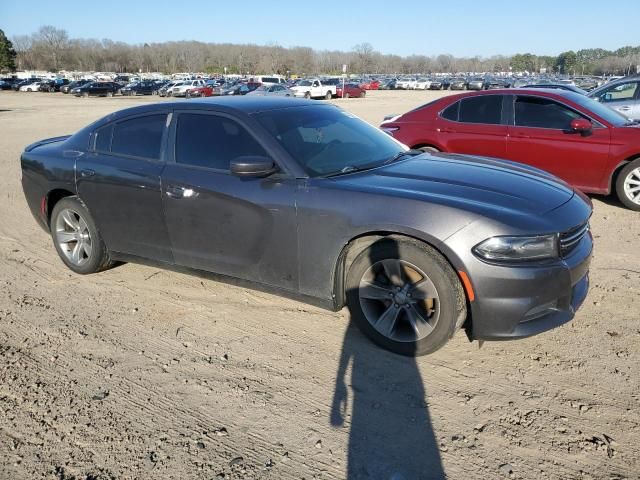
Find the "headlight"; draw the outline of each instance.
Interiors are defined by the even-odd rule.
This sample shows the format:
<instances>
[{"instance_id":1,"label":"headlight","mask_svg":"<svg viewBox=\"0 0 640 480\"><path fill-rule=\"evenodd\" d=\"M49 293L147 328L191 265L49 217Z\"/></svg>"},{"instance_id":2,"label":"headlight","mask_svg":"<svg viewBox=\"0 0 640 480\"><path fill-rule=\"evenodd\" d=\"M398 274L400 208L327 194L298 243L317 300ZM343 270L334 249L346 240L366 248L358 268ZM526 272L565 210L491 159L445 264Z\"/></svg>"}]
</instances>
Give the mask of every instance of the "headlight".
<instances>
[{"instance_id":1,"label":"headlight","mask_svg":"<svg viewBox=\"0 0 640 480\"><path fill-rule=\"evenodd\" d=\"M528 236L500 236L492 237L482 242L473 248L473 252L478 256L486 260L502 262L512 262L551 259L559 257L558 250L558 242L557 235Z\"/></svg>"}]
</instances>

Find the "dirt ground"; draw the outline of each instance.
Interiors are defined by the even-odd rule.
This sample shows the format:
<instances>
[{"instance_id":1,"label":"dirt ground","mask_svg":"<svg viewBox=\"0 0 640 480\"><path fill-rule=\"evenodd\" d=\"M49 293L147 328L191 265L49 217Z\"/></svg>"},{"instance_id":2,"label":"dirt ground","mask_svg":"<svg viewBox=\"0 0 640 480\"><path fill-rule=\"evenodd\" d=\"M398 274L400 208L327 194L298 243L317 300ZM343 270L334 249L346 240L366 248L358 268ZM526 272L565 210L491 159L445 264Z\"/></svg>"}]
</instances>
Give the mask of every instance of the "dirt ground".
<instances>
[{"instance_id":1,"label":"dirt ground","mask_svg":"<svg viewBox=\"0 0 640 480\"><path fill-rule=\"evenodd\" d=\"M640 214L623 209L614 199L594 198L593 230L596 242L588 300L572 323L542 335L516 342L486 343L481 348L460 333L442 351L416 360L395 356L373 346L350 327L347 311L334 313L198 273L128 264L85 278L68 271L56 256L50 238L37 226L27 208L21 188L19 157L24 146L39 139L70 133L109 112L157 98L114 98L80 99L61 94L0 92L0 463L1 479L352 479L450 478L455 479L640 479ZM340 105L377 125L385 114L401 113L443 93L437 92L373 92L365 99L336 100Z\"/></svg>"}]
</instances>

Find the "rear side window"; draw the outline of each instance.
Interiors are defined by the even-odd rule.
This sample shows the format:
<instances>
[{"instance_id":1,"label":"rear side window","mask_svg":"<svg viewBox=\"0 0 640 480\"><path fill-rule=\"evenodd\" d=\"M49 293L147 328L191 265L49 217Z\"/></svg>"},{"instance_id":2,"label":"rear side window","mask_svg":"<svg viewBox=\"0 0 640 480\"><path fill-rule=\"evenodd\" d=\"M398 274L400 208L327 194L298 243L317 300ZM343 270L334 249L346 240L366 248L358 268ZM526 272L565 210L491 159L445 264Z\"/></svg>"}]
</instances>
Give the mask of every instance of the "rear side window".
<instances>
[{"instance_id":1,"label":"rear side window","mask_svg":"<svg viewBox=\"0 0 640 480\"><path fill-rule=\"evenodd\" d=\"M111 141L113 130L113 124L109 124L97 130L95 134L95 138L94 149L99 152L109 152L111 147Z\"/></svg>"},{"instance_id":2,"label":"rear side window","mask_svg":"<svg viewBox=\"0 0 640 480\"><path fill-rule=\"evenodd\" d=\"M530 96L521 96L516 98L515 107L515 125L519 126L539 128L566 130L570 130L571 121L578 118L586 118L565 106L547 98Z\"/></svg>"},{"instance_id":3,"label":"rear side window","mask_svg":"<svg viewBox=\"0 0 640 480\"><path fill-rule=\"evenodd\" d=\"M178 164L190 165L228 171L232 160L238 157L251 155L266 156L267 154L261 146L249 133L245 128L233 120L221 116L201 114L181 114L178 119L176 135L175 159Z\"/></svg>"},{"instance_id":4,"label":"rear side window","mask_svg":"<svg viewBox=\"0 0 640 480\"><path fill-rule=\"evenodd\" d=\"M458 114L459 110L460 102L455 102L455 103L451 105L442 111L441 116L442 118L453 121L458 121Z\"/></svg>"},{"instance_id":5,"label":"rear side window","mask_svg":"<svg viewBox=\"0 0 640 480\"><path fill-rule=\"evenodd\" d=\"M459 121L465 123L494 124L501 124L502 100L504 96L498 95L483 95L481 96L476 96L463 99L460 103L459 114Z\"/></svg>"},{"instance_id":6,"label":"rear side window","mask_svg":"<svg viewBox=\"0 0 640 480\"><path fill-rule=\"evenodd\" d=\"M157 160L160 158L162 138L166 121L166 114L159 114L135 118L117 123L114 128L111 149L112 153L117 154L134 156Z\"/></svg>"}]
</instances>

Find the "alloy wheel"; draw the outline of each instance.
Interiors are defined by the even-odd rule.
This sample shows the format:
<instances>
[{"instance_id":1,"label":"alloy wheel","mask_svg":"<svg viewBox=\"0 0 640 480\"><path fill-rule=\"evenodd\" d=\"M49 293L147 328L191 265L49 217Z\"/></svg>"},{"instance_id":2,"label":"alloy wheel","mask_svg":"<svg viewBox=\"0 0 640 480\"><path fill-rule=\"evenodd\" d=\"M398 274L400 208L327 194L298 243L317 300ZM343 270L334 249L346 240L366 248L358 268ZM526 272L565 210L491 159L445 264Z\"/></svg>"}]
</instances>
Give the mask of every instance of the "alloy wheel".
<instances>
[{"instance_id":1,"label":"alloy wheel","mask_svg":"<svg viewBox=\"0 0 640 480\"><path fill-rule=\"evenodd\" d=\"M375 262L362 276L358 292L360 305L367 320L378 332L386 337L399 342L413 342L423 339L434 330L440 315L439 295L434 284L424 272L415 265L400 259L390 258Z\"/></svg>"},{"instance_id":2,"label":"alloy wheel","mask_svg":"<svg viewBox=\"0 0 640 480\"><path fill-rule=\"evenodd\" d=\"M56 218L55 233L56 241L61 251L70 262L77 266L81 266L90 260L92 252L92 240L88 226L85 220L78 212L71 209L63 209Z\"/></svg>"},{"instance_id":3,"label":"alloy wheel","mask_svg":"<svg viewBox=\"0 0 640 480\"><path fill-rule=\"evenodd\" d=\"M627 176L624 181L624 191L626 196L633 202L640 205L640 166L637 169L631 170Z\"/></svg>"}]
</instances>

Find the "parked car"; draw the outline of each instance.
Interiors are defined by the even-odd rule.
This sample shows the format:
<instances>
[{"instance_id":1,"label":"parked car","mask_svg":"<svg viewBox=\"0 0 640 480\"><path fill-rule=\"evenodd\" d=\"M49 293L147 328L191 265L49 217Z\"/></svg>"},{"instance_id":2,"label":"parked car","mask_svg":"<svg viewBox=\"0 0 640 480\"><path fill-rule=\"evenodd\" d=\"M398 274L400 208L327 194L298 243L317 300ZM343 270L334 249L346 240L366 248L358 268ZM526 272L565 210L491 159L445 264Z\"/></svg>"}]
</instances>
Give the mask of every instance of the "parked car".
<instances>
[{"instance_id":1,"label":"parked car","mask_svg":"<svg viewBox=\"0 0 640 480\"><path fill-rule=\"evenodd\" d=\"M374 79L364 81L359 86L365 90L378 90L380 86L380 82L379 81Z\"/></svg>"},{"instance_id":2,"label":"parked car","mask_svg":"<svg viewBox=\"0 0 640 480\"><path fill-rule=\"evenodd\" d=\"M282 84L262 84L252 91L248 92L248 95L265 96L276 96L293 97L294 95L293 91Z\"/></svg>"},{"instance_id":3,"label":"parked car","mask_svg":"<svg viewBox=\"0 0 640 480\"><path fill-rule=\"evenodd\" d=\"M420 78L418 78L414 84L409 83L407 88L412 88L418 90L426 90L430 88L431 84L431 79L424 77Z\"/></svg>"},{"instance_id":4,"label":"parked car","mask_svg":"<svg viewBox=\"0 0 640 480\"><path fill-rule=\"evenodd\" d=\"M12 84L6 81L2 80L0 82L0 90L11 90L11 88Z\"/></svg>"},{"instance_id":5,"label":"parked car","mask_svg":"<svg viewBox=\"0 0 640 480\"><path fill-rule=\"evenodd\" d=\"M430 90L441 90L445 89L443 80L439 78L435 78L431 80L429 87Z\"/></svg>"},{"instance_id":6,"label":"parked car","mask_svg":"<svg viewBox=\"0 0 640 480\"><path fill-rule=\"evenodd\" d=\"M60 89L61 92L65 94L69 94L72 89L80 87L86 84L92 82L89 80L84 79L80 80L74 81L62 86Z\"/></svg>"},{"instance_id":7,"label":"parked car","mask_svg":"<svg viewBox=\"0 0 640 480\"><path fill-rule=\"evenodd\" d=\"M433 155L412 151L365 122L329 104L282 98L247 97L151 104L115 112L69 136L50 138L27 146L21 156L22 182L27 203L38 224L51 233L53 245L63 263L77 274L88 274L109 268L115 262L144 258L213 272L312 298L337 311L346 304L354 321L376 344L405 355L421 355L440 349L463 325L472 339L512 339L533 335L570 321L587 294L592 241L587 222L592 212L588 199L553 176L533 168L504 161L457 155Z\"/></svg>"},{"instance_id":8,"label":"parked car","mask_svg":"<svg viewBox=\"0 0 640 480\"><path fill-rule=\"evenodd\" d=\"M530 89L509 89L448 96L384 122L381 128L409 147L503 158L527 164L550 172L585 192L603 194L615 192L622 203L630 209L640 210L640 125L624 116L585 96L570 91Z\"/></svg>"},{"instance_id":9,"label":"parked car","mask_svg":"<svg viewBox=\"0 0 640 480\"><path fill-rule=\"evenodd\" d=\"M309 79L300 81L297 85L291 88L291 89L296 97L303 97L308 99L313 98L324 98L328 100L336 95L336 85L324 84L321 80L316 78L317 79Z\"/></svg>"},{"instance_id":10,"label":"parked car","mask_svg":"<svg viewBox=\"0 0 640 480\"><path fill-rule=\"evenodd\" d=\"M121 90L122 87L117 83L113 82L99 82L90 82L70 90L70 93L78 97L101 96L111 97Z\"/></svg>"},{"instance_id":11,"label":"parked car","mask_svg":"<svg viewBox=\"0 0 640 480\"><path fill-rule=\"evenodd\" d=\"M346 83L344 86L340 85L336 87L336 96L339 98L351 98L349 97L364 98L366 95L367 91L358 84L354 83Z\"/></svg>"},{"instance_id":12,"label":"parked car","mask_svg":"<svg viewBox=\"0 0 640 480\"><path fill-rule=\"evenodd\" d=\"M39 87L39 91L44 92L48 92L52 93L55 92L59 92L63 86L67 85L71 82L67 79L56 79L52 80L42 81Z\"/></svg>"},{"instance_id":13,"label":"parked car","mask_svg":"<svg viewBox=\"0 0 640 480\"><path fill-rule=\"evenodd\" d=\"M215 87L212 85L207 84L207 85L194 88L188 89L185 95L186 98L209 97L213 96Z\"/></svg>"},{"instance_id":14,"label":"parked car","mask_svg":"<svg viewBox=\"0 0 640 480\"><path fill-rule=\"evenodd\" d=\"M240 82L241 83L233 84L227 87L223 87L220 91L220 96L227 96L234 95L236 96L241 95L245 95L252 91L248 84ZM256 85L253 89L255 90L258 86Z\"/></svg>"},{"instance_id":15,"label":"parked car","mask_svg":"<svg viewBox=\"0 0 640 480\"><path fill-rule=\"evenodd\" d=\"M450 89L453 90L466 90L467 88L468 83L466 79L462 77L457 77L450 80Z\"/></svg>"},{"instance_id":16,"label":"parked car","mask_svg":"<svg viewBox=\"0 0 640 480\"><path fill-rule=\"evenodd\" d=\"M170 92L172 88L179 86L183 84L183 81L172 81L159 88L157 94L161 97L169 96L169 92Z\"/></svg>"},{"instance_id":17,"label":"parked car","mask_svg":"<svg viewBox=\"0 0 640 480\"><path fill-rule=\"evenodd\" d=\"M606 84L589 92L588 96L608 107L618 111L631 119L640 120L640 76L635 77L623 78Z\"/></svg>"},{"instance_id":18,"label":"parked car","mask_svg":"<svg viewBox=\"0 0 640 480\"><path fill-rule=\"evenodd\" d=\"M417 79L413 77L409 78L404 78L397 80L396 85L396 89L405 89L403 90L413 89L416 87Z\"/></svg>"},{"instance_id":19,"label":"parked car","mask_svg":"<svg viewBox=\"0 0 640 480\"><path fill-rule=\"evenodd\" d=\"M143 81L139 82L130 83L121 89L121 93L128 96L145 95L152 95L160 88L160 84L153 81Z\"/></svg>"},{"instance_id":20,"label":"parked car","mask_svg":"<svg viewBox=\"0 0 640 480\"><path fill-rule=\"evenodd\" d=\"M572 85L552 83L539 83L537 84L532 84L523 86L518 88L536 89L540 88L547 89L557 89L571 91L583 95L587 95L588 92L576 86Z\"/></svg>"},{"instance_id":21,"label":"parked car","mask_svg":"<svg viewBox=\"0 0 640 480\"><path fill-rule=\"evenodd\" d=\"M473 78L468 81L466 86L468 90L485 90L486 88L487 83L485 79L476 77L477 78Z\"/></svg>"},{"instance_id":22,"label":"parked car","mask_svg":"<svg viewBox=\"0 0 640 480\"><path fill-rule=\"evenodd\" d=\"M395 90L397 81L396 79L392 79L381 83L379 87L380 90Z\"/></svg>"},{"instance_id":23,"label":"parked car","mask_svg":"<svg viewBox=\"0 0 640 480\"><path fill-rule=\"evenodd\" d=\"M184 81L179 84L172 87L167 90L167 95L175 97L182 97L186 96L187 91L196 88L205 86L206 84L204 80L199 79L197 80L190 80Z\"/></svg>"},{"instance_id":24,"label":"parked car","mask_svg":"<svg viewBox=\"0 0 640 480\"><path fill-rule=\"evenodd\" d=\"M19 91L22 92L36 92L39 90L40 84L43 82L39 81L35 81L37 82L28 82L23 85L19 87Z\"/></svg>"}]
</instances>

